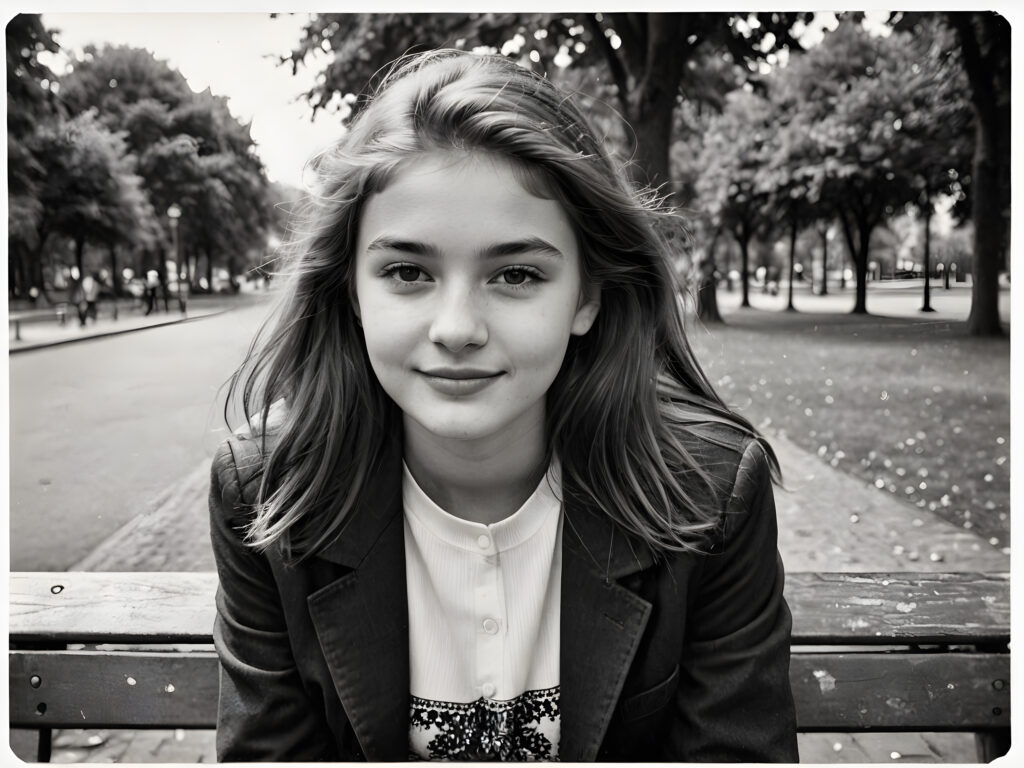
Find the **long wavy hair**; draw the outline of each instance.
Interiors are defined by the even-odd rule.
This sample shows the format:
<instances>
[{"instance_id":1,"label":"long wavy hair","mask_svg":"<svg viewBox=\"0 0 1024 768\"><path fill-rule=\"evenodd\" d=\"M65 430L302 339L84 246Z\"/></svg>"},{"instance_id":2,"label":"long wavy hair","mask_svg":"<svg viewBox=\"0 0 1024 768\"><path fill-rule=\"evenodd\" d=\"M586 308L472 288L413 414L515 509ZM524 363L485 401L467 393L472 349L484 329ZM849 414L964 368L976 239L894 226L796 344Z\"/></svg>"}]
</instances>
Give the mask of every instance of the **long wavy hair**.
<instances>
[{"instance_id":1,"label":"long wavy hair","mask_svg":"<svg viewBox=\"0 0 1024 768\"><path fill-rule=\"evenodd\" d=\"M701 549L719 517L718 504L707 501L722 491L685 446L687 434L697 423L720 422L763 442L751 423L727 407L715 392L688 345L680 311L680 290L670 256L678 220L653 192L636 190L602 147L571 98L542 77L501 56L439 50L400 59L362 103L344 136L312 162L318 180L306 212L295 223L287 285L277 308L260 331L231 383L227 412L239 397L253 431L263 434L265 457L247 542L261 550L280 540L289 559L302 560L334 540L395 435L401 435L401 416L374 376L354 309L355 242L361 212L368 197L384 188L404 162L430 150L494 153L511 162L528 192L560 202L569 217L579 242L584 281L600 286L600 313L587 335L572 337L561 369L548 394L549 451L559 455L565 497L609 516L626 535L658 552ZM765 442L774 479L779 479L778 463ZM285 412L275 423L272 406Z\"/></svg>"}]
</instances>

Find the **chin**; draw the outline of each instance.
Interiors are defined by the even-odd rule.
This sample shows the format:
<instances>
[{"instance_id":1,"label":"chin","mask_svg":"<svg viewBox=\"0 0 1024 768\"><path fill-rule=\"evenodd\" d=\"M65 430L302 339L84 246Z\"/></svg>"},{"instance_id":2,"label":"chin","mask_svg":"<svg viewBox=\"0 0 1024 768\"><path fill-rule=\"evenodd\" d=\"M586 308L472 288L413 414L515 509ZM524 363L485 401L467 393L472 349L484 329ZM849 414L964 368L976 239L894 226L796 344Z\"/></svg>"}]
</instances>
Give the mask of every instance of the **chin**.
<instances>
[{"instance_id":1,"label":"chin","mask_svg":"<svg viewBox=\"0 0 1024 768\"><path fill-rule=\"evenodd\" d=\"M483 427L478 423L468 424L459 422L435 424L420 422L425 430L436 437L451 440L462 440L469 441L487 438L494 434L494 430Z\"/></svg>"}]
</instances>

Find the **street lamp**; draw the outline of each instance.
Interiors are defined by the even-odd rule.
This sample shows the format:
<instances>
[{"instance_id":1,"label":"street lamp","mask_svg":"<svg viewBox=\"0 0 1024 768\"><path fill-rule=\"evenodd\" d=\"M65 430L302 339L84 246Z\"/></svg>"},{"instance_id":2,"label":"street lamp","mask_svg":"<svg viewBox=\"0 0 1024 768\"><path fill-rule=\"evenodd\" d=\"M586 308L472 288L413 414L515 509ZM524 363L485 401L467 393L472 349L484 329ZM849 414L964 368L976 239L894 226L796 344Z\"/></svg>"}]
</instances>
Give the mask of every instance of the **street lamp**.
<instances>
[{"instance_id":1,"label":"street lamp","mask_svg":"<svg viewBox=\"0 0 1024 768\"><path fill-rule=\"evenodd\" d=\"M173 248L175 263L175 273L176 291L181 312L185 314L185 303L182 297L180 275L180 267L181 263L180 252L180 240L178 228L182 212L180 208L177 204L172 204L167 210L167 214L172 233Z\"/></svg>"}]
</instances>

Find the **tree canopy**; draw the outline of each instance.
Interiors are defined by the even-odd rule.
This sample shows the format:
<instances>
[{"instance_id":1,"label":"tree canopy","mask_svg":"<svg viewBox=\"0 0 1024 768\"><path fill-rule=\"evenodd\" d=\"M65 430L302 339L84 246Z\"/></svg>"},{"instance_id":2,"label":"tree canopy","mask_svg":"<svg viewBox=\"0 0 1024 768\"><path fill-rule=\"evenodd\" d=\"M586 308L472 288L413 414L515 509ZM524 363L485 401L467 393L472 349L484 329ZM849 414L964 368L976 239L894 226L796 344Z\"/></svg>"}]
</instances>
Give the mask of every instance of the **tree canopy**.
<instances>
[{"instance_id":1,"label":"tree canopy","mask_svg":"<svg viewBox=\"0 0 1024 768\"><path fill-rule=\"evenodd\" d=\"M773 61L780 50L799 46L791 32L793 24L809 14L624 13L318 14L311 17L298 44L285 60L295 70L313 55L325 52L331 55L315 85L304 94L313 109L347 113L346 95L363 93L367 83L376 79L399 54L444 47L472 50L483 49L507 55L556 79L562 67L590 68L593 82L607 89L631 127L625 147L639 181L659 185L670 183L669 150L672 138L673 114L681 99L721 103L721 84L732 82L732 68L756 73L760 61Z\"/></svg>"},{"instance_id":2,"label":"tree canopy","mask_svg":"<svg viewBox=\"0 0 1024 768\"><path fill-rule=\"evenodd\" d=\"M11 101L8 136L11 180L12 247L12 291L22 295L31 284L42 288L41 265L60 237L72 243L80 272L88 245L107 249L116 287L117 283L116 248L127 249L141 266L161 266L168 257L192 265L204 259L208 274L216 261L235 266L249 249L262 249L270 219L267 179L248 128L233 117L224 97L192 90L182 75L146 50L127 46L88 46L60 78L38 63L38 51L58 51L59 33L47 32L36 15L19 15L8 26L8 84ZM174 204L183 212L175 240L166 211Z\"/></svg>"}]
</instances>

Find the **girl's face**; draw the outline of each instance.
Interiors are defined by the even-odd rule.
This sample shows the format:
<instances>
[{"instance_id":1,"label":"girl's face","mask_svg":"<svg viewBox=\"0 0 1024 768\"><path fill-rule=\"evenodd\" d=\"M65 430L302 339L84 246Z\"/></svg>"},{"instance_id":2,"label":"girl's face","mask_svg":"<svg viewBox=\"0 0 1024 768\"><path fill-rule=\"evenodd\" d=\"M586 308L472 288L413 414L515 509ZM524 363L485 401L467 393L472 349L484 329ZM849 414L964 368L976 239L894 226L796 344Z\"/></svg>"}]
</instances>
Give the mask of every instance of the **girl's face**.
<instances>
[{"instance_id":1,"label":"girl's face","mask_svg":"<svg viewBox=\"0 0 1024 768\"><path fill-rule=\"evenodd\" d=\"M384 190L369 197L363 210L357 239L355 293L369 357L379 382L405 414L406 430L420 430L442 439L485 440L498 447L506 442L544 433L545 395L559 371L571 335L587 333L598 312L597 290L583 286L576 237L560 203L534 196L521 187L509 162L482 154L426 153L399 171Z\"/></svg>"}]
</instances>

